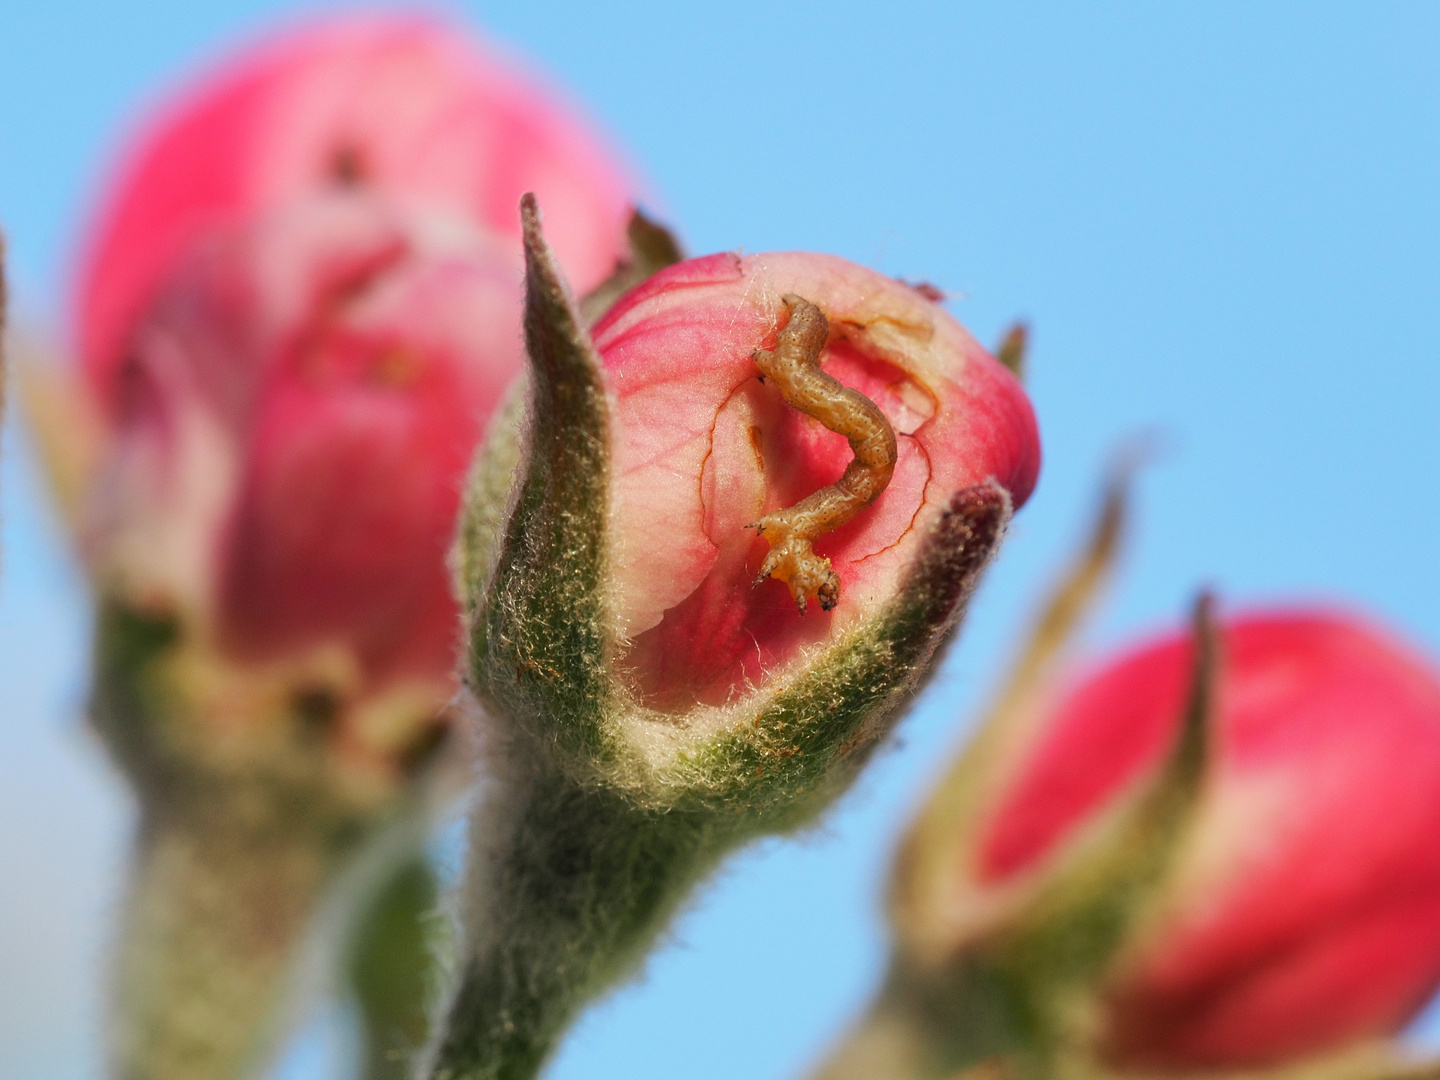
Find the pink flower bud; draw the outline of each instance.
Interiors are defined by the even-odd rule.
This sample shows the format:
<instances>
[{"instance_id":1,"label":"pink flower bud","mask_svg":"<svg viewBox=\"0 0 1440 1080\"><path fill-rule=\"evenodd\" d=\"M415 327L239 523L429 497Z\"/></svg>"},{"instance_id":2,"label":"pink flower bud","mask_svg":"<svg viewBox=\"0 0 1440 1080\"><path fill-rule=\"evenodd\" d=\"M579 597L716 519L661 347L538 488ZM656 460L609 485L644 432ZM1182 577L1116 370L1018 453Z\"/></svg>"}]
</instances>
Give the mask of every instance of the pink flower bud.
<instances>
[{"instance_id":1,"label":"pink flower bud","mask_svg":"<svg viewBox=\"0 0 1440 1080\"><path fill-rule=\"evenodd\" d=\"M1404 645L1353 618L1317 612L1249 616L1230 620L1223 632L1211 772L1194 822L1152 915L1121 957L1107 991L1103 1041L1111 1058L1125 1066L1187 1070L1256 1065L1319 1052L1360 1038L1393 1032L1417 1012L1440 979L1440 675ZM1174 739L1189 683L1193 642L1179 635L1140 647L1101 668L1060 697L1006 781L974 845L965 906L975 913L1040 876L1160 763Z\"/></svg>"},{"instance_id":2,"label":"pink flower bud","mask_svg":"<svg viewBox=\"0 0 1440 1080\"><path fill-rule=\"evenodd\" d=\"M485 931L469 941L430 1076L534 1076L579 1007L633 968L694 884L729 851L758 835L787 831L813 819L845 788L930 675L1012 513L1034 486L1040 455L1034 417L1021 386L925 293L836 258L808 254L718 255L672 264L621 296L590 333L543 237L535 198L522 200L527 261L525 331L529 364L525 423L508 407L473 469L457 552L468 623L467 678L505 759L473 826L479 845L465 908Z\"/></svg>"},{"instance_id":3,"label":"pink flower bud","mask_svg":"<svg viewBox=\"0 0 1440 1080\"><path fill-rule=\"evenodd\" d=\"M616 616L633 649L626 658L643 698L665 709L723 703L812 647L830 640L890 599L921 543L925 526L957 491L993 478L1019 507L1033 489L1041 457L1034 417L1024 390L944 310L919 291L836 257L780 252L746 257L722 254L675 265L628 294L596 327L594 337L616 400L613 475ZM771 545L751 524L837 481L852 456L845 437L787 404L776 384L761 377L753 354L776 347L777 331L787 318L786 294L795 294L818 306L830 320L822 370L877 404L895 431L897 452L891 481L871 506L815 542L815 554L829 558L842 590L833 610L798 615L791 594L778 580L753 585Z\"/></svg>"},{"instance_id":4,"label":"pink flower bud","mask_svg":"<svg viewBox=\"0 0 1440 1080\"><path fill-rule=\"evenodd\" d=\"M263 1065L270 1039L284 1033L280 988L324 895L386 827L415 819L441 783L459 626L446 565L464 473L500 392L520 368L523 256L514 209L524 190L540 189L553 209L553 239L578 285L617 288L666 255L668 234L637 217L628 227L630 180L584 125L536 84L470 41L414 16L338 17L260 45L174 102L129 154L90 243L78 294L78 346L102 433L77 509L99 596L91 719L138 787L145 818L116 984L116 1074L236 1076ZM335 904L361 899L353 886Z\"/></svg>"},{"instance_id":5,"label":"pink flower bud","mask_svg":"<svg viewBox=\"0 0 1440 1080\"><path fill-rule=\"evenodd\" d=\"M525 190L540 191L548 209L552 242L576 286L585 290L599 283L622 254L633 184L626 171L577 116L548 90L481 43L428 19L412 15L343 16L269 38L206 77L166 107L129 152L90 243L79 293L79 349L107 404L134 325L163 279L198 236L217 226L232 227L260 210L328 190L353 187L419 200L439 211L474 220L510 242L518 282L520 249L515 206Z\"/></svg>"},{"instance_id":6,"label":"pink flower bud","mask_svg":"<svg viewBox=\"0 0 1440 1080\"><path fill-rule=\"evenodd\" d=\"M518 293L509 245L468 224L401 207L366 192L336 191L312 196L242 227L213 234L178 265L135 333L118 377L111 469L98 486L93 549L103 577L132 601L158 604L191 616L231 655L266 660L328 645L342 645L373 683L398 675L447 678L453 665L456 619L445 563L466 465L498 396L522 363Z\"/></svg>"}]
</instances>

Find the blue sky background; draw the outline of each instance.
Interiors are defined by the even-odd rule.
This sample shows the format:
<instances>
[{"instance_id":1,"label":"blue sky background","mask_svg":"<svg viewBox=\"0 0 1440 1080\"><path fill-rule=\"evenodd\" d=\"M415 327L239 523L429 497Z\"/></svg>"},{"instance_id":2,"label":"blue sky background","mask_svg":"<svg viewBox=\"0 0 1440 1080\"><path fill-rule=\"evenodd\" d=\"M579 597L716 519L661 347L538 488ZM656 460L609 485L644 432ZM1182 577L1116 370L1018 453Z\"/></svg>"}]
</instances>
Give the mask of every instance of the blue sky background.
<instances>
[{"instance_id":1,"label":"blue sky background","mask_svg":"<svg viewBox=\"0 0 1440 1080\"><path fill-rule=\"evenodd\" d=\"M554 1079L795 1078L872 988L884 954L876 901L893 836L960 740L973 709L1089 511L1099 468L1116 441L1142 426L1166 432L1172 453L1143 479L1139 529L1123 581L1092 636L1098 647L1176 620L1197 584L1213 583L1228 604L1320 596L1365 608L1440 655L1440 4L1093 4L732 2L721 5L482 1L456 9L555 75L639 161L693 250L802 248L828 251L950 291L952 310L986 341L1018 314L1034 320L1031 386L1046 446L1045 472L937 685L853 795L813 835L742 854L698 900L642 980L589 1014L552 1069ZM0 652L0 1080L79 1080L98 1076L99 984L132 814L126 795L81 727L87 604L12 412L4 438ZM0 0L0 219L10 236L19 314L58 324L76 240L107 160L137 107L230 41L295 8L264 1ZM301 1041L284 1072L313 1080L339 1069L336 1022Z\"/></svg>"}]
</instances>

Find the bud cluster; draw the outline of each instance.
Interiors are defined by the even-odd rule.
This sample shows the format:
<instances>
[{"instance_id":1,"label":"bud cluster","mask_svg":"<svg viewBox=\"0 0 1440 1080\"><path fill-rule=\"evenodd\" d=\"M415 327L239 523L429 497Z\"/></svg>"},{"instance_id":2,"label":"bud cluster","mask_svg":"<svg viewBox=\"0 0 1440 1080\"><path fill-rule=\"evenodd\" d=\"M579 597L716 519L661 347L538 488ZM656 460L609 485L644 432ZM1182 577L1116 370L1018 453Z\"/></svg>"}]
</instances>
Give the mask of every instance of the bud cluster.
<instances>
[{"instance_id":1,"label":"bud cluster","mask_svg":"<svg viewBox=\"0 0 1440 1080\"><path fill-rule=\"evenodd\" d=\"M977 583L1039 479L1040 432L1022 380L1029 329L1015 325L992 356L946 311L940 291L808 251L685 257L673 235L634 207L634 176L539 83L472 40L424 17L334 16L259 44L176 98L127 155L96 223L78 289L75 377L30 372L26 395L93 585L97 620L90 718L137 790L142 820L116 960L113 1071L127 1080L240 1080L261 1075L288 1021L298 958L323 954L362 1008L371 1080L532 1080L582 1009L637 968L696 885L742 843L811 824L851 783L936 671ZM1352 616L1311 608L1230 616L1201 594L1190 627L1087 670L1068 663L1075 630L1114 563L1126 513L1125 475L1114 480L1090 544L1056 592L986 720L904 837L892 874L892 964L874 1003L818 1071L823 1080L949 1080L980 1071L1048 1080L1235 1072L1381 1080L1440 1075L1440 1066L1407 1059L1391 1038L1440 983L1440 675L1406 645ZM460 924L441 965L427 931L439 893L421 846L436 805L463 788L475 790Z\"/></svg>"}]
</instances>

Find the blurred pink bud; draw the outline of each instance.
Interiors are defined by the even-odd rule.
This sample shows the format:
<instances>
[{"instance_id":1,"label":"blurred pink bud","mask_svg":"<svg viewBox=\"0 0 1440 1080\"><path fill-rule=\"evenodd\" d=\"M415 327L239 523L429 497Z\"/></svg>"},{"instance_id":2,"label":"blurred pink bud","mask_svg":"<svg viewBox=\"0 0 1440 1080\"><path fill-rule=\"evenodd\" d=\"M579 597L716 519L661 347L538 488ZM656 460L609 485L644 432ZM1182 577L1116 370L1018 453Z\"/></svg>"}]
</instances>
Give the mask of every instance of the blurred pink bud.
<instances>
[{"instance_id":1,"label":"blurred pink bud","mask_svg":"<svg viewBox=\"0 0 1440 1080\"><path fill-rule=\"evenodd\" d=\"M91 544L101 575L133 602L164 605L195 617L231 655L263 660L329 644L344 645L372 682L402 674L447 677L453 664L456 618L445 563L466 465L497 399L522 362L515 264L508 245L469 223L401 207L364 191L337 190L304 199L242 227L213 233L176 267L134 335L117 379L111 466L96 488Z\"/></svg>"},{"instance_id":2,"label":"blurred pink bud","mask_svg":"<svg viewBox=\"0 0 1440 1080\"><path fill-rule=\"evenodd\" d=\"M521 251L515 208L523 191L538 191L546 204L552 243L577 289L597 285L624 253L624 228L634 191L630 176L584 122L548 89L472 37L418 15L343 15L269 38L205 77L166 106L129 152L92 236L79 291L79 347L107 405L134 326L159 285L198 236L218 226L231 227L264 209L329 190L355 187L423 202L436 210L476 221L511 242L517 284Z\"/></svg>"},{"instance_id":3,"label":"blurred pink bud","mask_svg":"<svg viewBox=\"0 0 1440 1080\"><path fill-rule=\"evenodd\" d=\"M1425 1003L1440 977L1440 675L1408 648L1354 618L1319 612L1255 615L1231 620L1223 631L1213 765L1196 820L1165 886L1159 909L1124 954L1108 989L1104 1041L1113 1060L1131 1067L1186 1070L1265 1064L1396 1031ZM973 864L975 898L1000 895L1043 872L1166 756L1180 722L1190 675L1193 642L1177 635L1142 647L1108 664L1063 695L1009 781L979 836Z\"/></svg>"},{"instance_id":4,"label":"blurred pink bud","mask_svg":"<svg viewBox=\"0 0 1440 1080\"><path fill-rule=\"evenodd\" d=\"M613 471L614 587L620 629L634 644L626 659L642 697L662 709L724 703L816 645L829 642L892 599L930 528L957 492L993 478L1019 507L1034 487L1041 457L1034 416L1024 390L958 323L920 291L839 258L783 252L744 258L725 253L677 264L631 292L598 324L593 335L616 401ZM830 332L822 370L878 404L897 436L898 456L891 481L873 504L814 545L840 575L841 595L833 610L798 615L791 594L780 581L753 582L770 546L750 524L836 481L852 457L846 438L785 403L775 383L760 378L753 353L776 347L777 331L786 320L785 294L803 296L828 316Z\"/></svg>"}]
</instances>

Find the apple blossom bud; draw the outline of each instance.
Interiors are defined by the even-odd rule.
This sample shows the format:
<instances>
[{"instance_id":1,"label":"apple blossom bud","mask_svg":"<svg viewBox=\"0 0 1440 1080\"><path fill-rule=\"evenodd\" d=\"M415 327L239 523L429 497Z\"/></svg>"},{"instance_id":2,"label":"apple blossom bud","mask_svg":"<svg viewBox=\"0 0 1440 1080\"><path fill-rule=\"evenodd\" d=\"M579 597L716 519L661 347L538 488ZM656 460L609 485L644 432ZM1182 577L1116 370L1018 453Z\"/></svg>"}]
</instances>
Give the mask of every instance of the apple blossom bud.
<instances>
[{"instance_id":1,"label":"apple blossom bud","mask_svg":"<svg viewBox=\"0 0 1440 1080\"><path fill-rule=\"evenodd\" d=\"M433 20L409 15L338 15L275 36L234 59L172 102L133 146L93 231L78 292L78 344L85 385L37 384L45 418L86 416L86 454L72 453L81 424L48 423L52 474L64 480L99 597L92 718L139 789L144 820L117 967L115 1069L133 1078L227 1078L260 1063L277 1034L278 988L322 898L354 894L355 867L424 815L452 716L458 624L446 560L466 465L504 386L518 370L522 252L512 206L525 189L543 190L555 209L555 244L580 284L612 290L675 258L662 229L630 217L631 177L571 109L487 48Z\"/></svg>"},{"instance_id":2,"label":"apple blossom bud","mask_svg":"<svg viewBox=\"0 0 1440 1080\"><path fill-rule=\"evenodd\" d=\"M134 333L117 385L110 458L95 491L87 546L103 587L134 607L172 612L225 655L240 661L282 661L329 648L342 650L364 687L404 678L449 681L456 624L443 556L459 503L458 479L488 415L522 357L511 326L519 307L506 251L483 231L357 191L313 196L208 239L181 262Z\"/></svg>"},{"instance_id":3,"label":"apple blossom bud","mask_svg":"<svg viewBox=\"0 0 1440 1080\"><path fill-rule=\"evenodd\" d=\"M461 543L470 618L469 682L492 721L500 784L474 829L471 942L434 1065L435 1077L530 1077L583 1002L632 970L691 884L741 841L808 822L843 789L928 676L1012 510L1031 493L1040 459L1034 418L1020 385L925 294L839 259L813 255L712 256L672 265L620 298L589 334L542 238L534 199L525 199L529 413L496 425L475 470ZM509 497L499 479L520 463Z\"/></svg>"},{"instance_id":4,"label":"apple blossom bud","mask_svg":"<svg viewBox=\"0 0 1440 1080\"><path fill-rule=\"evenodd\" d=\"M1257 612L1227 620L1223 629L1216 760L1210 791L1153 917L1124 954L1108 985L1101 1047L1109 1059L1130 1066L1179 1070L1262 1065L1312 1055L1399 1031L1440 985L1440 742L1440 672L1389 633L1350 615L1321 610ZM1062 696L1029 760L1008 784L980 843L975 870L981 888L997 888L1035 870L1149 767L1175 716L1177 672L1183 671L1188 645L1172 638L1144 645L1108 663Z\"/></svg>"},{"instance_id":5,"label":"apple blossom bud","mask_svg":"<svg viewBox=\"0 0 1440 1080\"><path fill-rule=\"evenodd\" d=\"M116 1068L128 1077L226 1078L269 1046L285 972L320 902L371 842L421 810L428 791L419 783L449 729L457 623L444 554L453 528L465 462L502 387L522 358L512 327L519 302L508 251L482 229L361 190L320 193L207 236L176 267L133 332L110 415L101 466L84 500L83 543L100 599L91 718L139 789L145 822L118 964ZM263 926L246 914L264 900Z\"/></svg>"},{"instance_id":6,"label":"apple blossom bud","mask_svg":"<svg viewBox=\"0 0 1440 1080\"><path fill-rule=\"evenodd\" d=\"M902 579L926 549L927 532L961 493L993 484L1018 505L1028 497L1038 469L1039 453L1032 412L1022 390L942 309L908 287L827 256L780 254L698 258L661 272L627 295L594 329L594 363L604 368L605 421L615 432L590 484L608 511L594 556L605 579L593 586L607 594L603 649L617 692L634 710L677 713L771 695L807 666L802 657L840 640L902 592ZM823 369L877 402L894 425L897 450L891 480L866 513L818 540L814 550L829 559L845 589L837 609L796 618L792 594L775 582L752 587L770 545L752 524L836 480L846 459L845 436L787 405L781 390L758 369L756 352L775 341L790 292L812 294L830 315ZM476 480L486 505L470 509L495 525L495 494L482 469ZM502 431L486 452L509 457L515 439ZM486 536L468 542L499 558ZM485 590L471 582L466 591L473 599ZM473 577L489 574L481 559ZM477 637L471 652L489 645Z\"/></svg>"},{"instance_id":7,"label":"apple blossom bud","mask_svg":"<svg viewBox=\"0 0 1440 1080\"><path fill-rule=\"evenodd\" d=\"M127 152L89 246L79 294L79 350L108 404L112 376L127 355L129 334L159 285L199 236L294 199L350 187L413 200L511 240L519 274L519 242L513 207L524 190L538 190L550 209L552 240L572 279L584 290L597 285L625 253L624 230L635 186L628 171L572 107L482 41L438 21L411 13L328 16L263 40L206 75L164 107Z\"/></svg>"},{"instance_id":8,"label":"apple blossom bud","mask_svg":"<svg viewBox=\"0 0 1440 1080\"><path fill-rule=\"evenodd\" d=\"M1078 680L1058 681L1051 668L1075 612L1040 635L986 726L928 804L902 849L891 897L897 944L887 991L821 1076L912 1077L948 1075L991 1054L1034 1061L1089 1061L1119 1072L1253 1069L1331 1054L1336 1075L1379 1077L1404 1074L1400 1057L1388 1048L1354 1059L1355 1047L1398 1031L1440 985L1440 852L1431 841L1440 822L1440 674L1408 648L1364 621L1335 612L1294 610L1234 616L1217 628L1206 772L1174 828L1160 835L1141 792L1173 788L1176 731L1196 709L1195 640L1178 634L1133 649ZM1117 901L1109 921L1071 922L1065 938L1042 933L1044 897L1062 895L1086 878ZM1102 855L1121 823L1152 821L1152 850L1163 856L1143 882ZM957 1043L957 1026L925 1019L960 1014L970 1026ZM867 1052L876 1060L846 1071Z\"/></svg>"}]
</instances>

